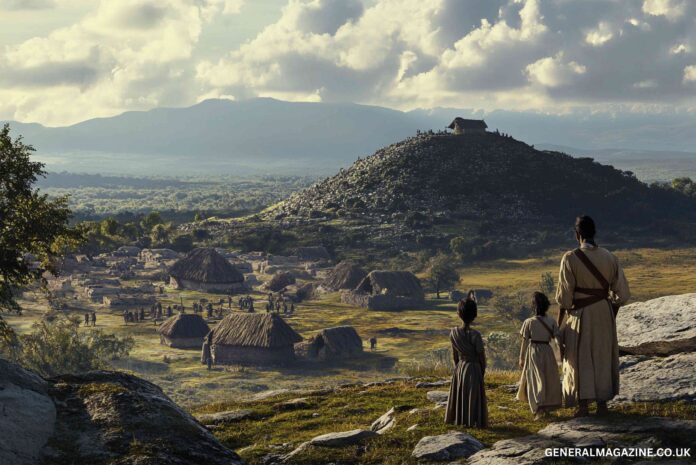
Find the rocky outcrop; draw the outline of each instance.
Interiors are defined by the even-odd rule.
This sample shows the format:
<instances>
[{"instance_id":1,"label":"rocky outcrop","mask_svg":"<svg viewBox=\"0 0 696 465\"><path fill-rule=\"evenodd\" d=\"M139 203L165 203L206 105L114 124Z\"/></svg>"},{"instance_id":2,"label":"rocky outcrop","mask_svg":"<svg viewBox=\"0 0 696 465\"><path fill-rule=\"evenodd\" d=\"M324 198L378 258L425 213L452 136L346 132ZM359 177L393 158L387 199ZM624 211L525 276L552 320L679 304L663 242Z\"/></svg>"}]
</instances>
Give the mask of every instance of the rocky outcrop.
<instances>
[{"instance_id":1,"label":"rocky outcrop","mask_svg":"<svg viewBox=\"0 0 696 465\"><path fill-rule=\"evenodd\" d=\"M621 358L620 373L620 393L613 399L614 403L633 402L675 401L682 400L691 401L696 400L696 352L690 352L663 357L627 356Z\"/></svg>"},{"instance_id":2,"label":"rocky outcrop","mask_svg":"<svg viewBox=\"0 0 696 465\"><path fill-rule=\"evenodd\" d=\"M471 456L467 463L471 465L536 465L554 463L554 459L545 455L545 450L549 448L610 448L635 446L639 445L656 448L669 446L673 447L689 445L696 431L696 421L680 420L654 417L644 418L610 418L588 417L551 424L534 435L499 441L490 448L481 451Z\"/></svg>"},{"instance_id":3,"label":"rocky outcrop","mask_svg":"<svg viewBox=\"0 0 696 465\"><path fill-rule=\"evenodd\" d=\"M661 297L644 302L638 302L622 307L617 316L617 328L619 347L622 352L637 355L650 355L663 356L683 352L696 352L696 303L696 293Z\"/></svg>"},{"instance_id":4,"label":"rocky outcrop","mask_svg":"<svg viewBox=\"0 0 696 465\"><path fill-rule=\"evenodd\" d=\"M224 447L209 431L167 397L156 385L126 373L92 372L79 375L65 375L46 380L13 364L0 359L0 403L3 413L0 417L0 463L27 465L66 463L73 465L194 465L202 463L209 465L243 465L236 453Z\"/></svg>"},{"instance_id":5,"label":"rocky outcrop","mask_svg":"<svg viewBox=\"0 0 696 465\"><path fill-rule=\"evenodd\" d=\"M425 436L418 442L412 454L414 458L431 461L444 461L462 458L466 458L483 449L484 445L472 436L468 434L460 432L453 431L442 435L432 436Z\"/></svg>"},{"instance_id":6,"label":"rocky outcrop","mask_svg":"<svg viewBox=\"0 0 696 465\"><path fill-rule=\"evenodd\" d=\"M395 415L397 410L393 407L381 416L371 424L370 430L378 433L379 434L383 434L388 431L395 426L396 422Z\"/></svg>"},{"instance_id":7,"label":"rocky outcrop","mask_svg":"<svg viewBox=\"0 0 696 465\"><path fill-rule=\"evenodd\" d=\"M48 394L49 384L39 376L5 360L0 359L0 463L5 464L27 465L37 463L41 450L52 435L55 427L56 411L53 401Z\"/></svg>"},{"instance_id":8,"label":"rocky outcrop","mask_svg":"<svg viewBox=\"0 0 696 465\"><path fill-rule=\"evenodd\" d=\"M377 436L376 432L368 430L358 429L354 430L342 432L329 433L318 436L310 440L309 444L313 446L324 447L342 447L361 443L365 440Z\"/></svg>"},{"instance_id":9,"label":"rocky outcrop","mask_svg":"<svg viewBox=\"0 0 696 465\"><path fill-rule=\"evenodd\" d=\"M447 403L449 395L449 391L429 391L425 394L428 400L434 403L440 404Z\"/></svg>"},{"instance_id":10,"label":"rocky outcrop","mask_svg":"<svg viewBox=\"0 0 696 465\"><path fill-rule=\"evenodd\" d=\"M213 425L235 423L239 421L258 417L252 410L243 409L243 410L222 411L210 414L202 414L197 416L198 421L204 425Z\"/></svg>"}]
</instances>

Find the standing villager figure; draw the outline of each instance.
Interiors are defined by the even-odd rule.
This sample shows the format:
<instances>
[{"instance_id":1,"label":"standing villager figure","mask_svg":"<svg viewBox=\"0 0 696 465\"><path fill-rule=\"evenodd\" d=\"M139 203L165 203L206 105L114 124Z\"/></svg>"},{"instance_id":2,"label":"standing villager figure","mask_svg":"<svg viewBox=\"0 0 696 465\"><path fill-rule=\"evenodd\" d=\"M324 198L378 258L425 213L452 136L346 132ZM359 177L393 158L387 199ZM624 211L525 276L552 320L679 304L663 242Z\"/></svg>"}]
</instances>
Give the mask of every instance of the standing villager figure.
<instances>
[{"instance_id":1,"label":"standing villager figure","mask_svg":"<svg viewBox=\"0 0 696 465\"><path fill-rule=\"evenodd\" d=\"M201 362L207 365L207 369L210 371L212 368L212 354L211 350L212 344L213 331L210 331L206 337L203 343L202 347Z\"/></svg>"},{"instance_id":2,"label":"standing villager figure","mask_svg":"<svg viewBox=\"0 0 696 465\"><path fill-rule=\"evenodd\" d=\"M598 415L607 413L607 404L619 391L619 364L617 334L615 317L619 307L630 298L630 290L623 271L616 256L595 244L595 222L588 216L581 216L576 219L575 231L580 247L567 253L562 258L556 298L561 308L559 322L567 312L567 320L560 326L563 360L563 399L566 406L577 406L576 416L588 416L588 402L596 401Z\"/></svg>"},{"instance_id":3,"label":"standing villager figure","mask_svg":"<svg viewBox=\"0 0 696 465\"><path fill-rule=\"evenodd\" d=\"M90 321L90 315L89 313L85 313L84 316L84 326L88 326Z\"/></svg>"},{"instance_id":4,"label":"standing villager figure","mask_svg":"<svg viewBox=\"0 0 696 465\"><path fill-rule=\"evenodd\" d=\"M523 322L520 333L522 337L519 364L522 371L517 399L523 402L528 402L532 412L536 414L536 419L540 419L550 410L560 407L562 403L561 386L556 357L550 344L559 336L558 326L555 321L546 314L550 304L546 295L540 292L534 292L532 304L537 316L529 318Z\"/></svg>"},{"instance_id":5,"label":"standing villager figure","mask_svg":"<svg viewBox=\"0 0 696 465\"><path fill-rule=\"evenodd\" d=\"M172 308L171 305L168 305L166 310L166 314L167 318L170 318L173 314Z\"/></svg>"},{"instance_id":6,"label":"standing villager figure","mask_svg":"<svg viewBox=\"0 0 696 465\"><path fill-rule=\"evenodd\" d=\"M373 336L369 340L370 345L370 349L374 351L377 347L377 338Z\"/></svg>"},{"instance_id":7,"label":"standing villager figure","mask_svg":"<svg viewBox=\"0 0 696 465\"><path fill-rule=\"evenodd\" d=\"M450 333L453 357L455 366L451 383L445 418L445 423L474 427L484 428L488 426L487 403L484 385L484 376L486 365L485 353L481 334L470 327L477 315L477 304L471 291L466 300L460 300L457 310L459 318L463 321L463 325L453 328Z\"/></svg>"},{"instance_id":8,"label":"standing villager figure","mask_svg":"<svg viewBox=\"0 0 696 465\"><path fill-rule=\"evenodd\" d=\"M92 326L95 327L97 319L96 312L92 312L91 314L91 318Z\"/></svg>"}]
</instances>

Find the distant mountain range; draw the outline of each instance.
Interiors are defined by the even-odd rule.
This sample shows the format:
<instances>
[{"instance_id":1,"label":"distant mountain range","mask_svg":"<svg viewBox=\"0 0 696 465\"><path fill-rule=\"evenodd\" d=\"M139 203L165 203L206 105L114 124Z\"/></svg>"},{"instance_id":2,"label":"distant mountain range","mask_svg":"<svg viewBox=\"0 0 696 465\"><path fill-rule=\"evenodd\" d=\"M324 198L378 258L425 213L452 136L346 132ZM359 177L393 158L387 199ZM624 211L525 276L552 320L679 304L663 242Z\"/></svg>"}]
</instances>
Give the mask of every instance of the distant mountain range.
<instances>
[{"instance_id":1,"label":"distant mountain range","mask_svg":"<svg viewBox=\"0 0 696 465\"><path fill-rule=\"evenodd\" d=\"M33 123L11 122L14 134L22 134L26 141L37 148L37 159L45 162L50 171L156 176L262 174L327 174L373 152L379 148L415 134L417 130L443 129L455 116L485 118L491 130L497 129L545 148L579 147L568 152L590 156L624 169L632 169L643 179L669 179L683 173L696 175L696 154L687 150L696 146L695 118L670 115L660 118L635 116L621 121L609 115L557 116L533 113L497 111L486 114L469 110L441 108L405 112L374 106L327 103L294 103L262 98L241 101L207 100L188 108L162 108L88 120L71 126L52 128Z\"/></svg>"}]
</instances>

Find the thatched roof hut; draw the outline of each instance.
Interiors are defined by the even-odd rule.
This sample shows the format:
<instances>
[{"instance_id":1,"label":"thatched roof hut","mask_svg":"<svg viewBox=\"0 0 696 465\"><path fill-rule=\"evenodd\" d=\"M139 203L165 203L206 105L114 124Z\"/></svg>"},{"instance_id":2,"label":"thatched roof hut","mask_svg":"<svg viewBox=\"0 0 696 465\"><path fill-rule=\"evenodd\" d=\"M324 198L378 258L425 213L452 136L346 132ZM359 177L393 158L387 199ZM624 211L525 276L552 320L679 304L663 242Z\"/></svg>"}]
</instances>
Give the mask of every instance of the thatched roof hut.
<instances>
[{"instance_id":1,"label":"thatched roof hut","mask_svg":"<svg viewBox=\"0 0 696 465\"><path fill-rule=\"evenodd\" d=\"M223 257L214 248L196 248L179 260L169 269L170 283L174 288L179 288L199 290L205 292L235 292L245 290L244 283L244 275Z\"/></svg>"},{"instance_id":2,"label":"thatched roof hut","mask_svg":"<svg viewBox=\"0 0 696 465\"><path fill-rule=\"evenodd\" d=\"M277 292L282 290L288 286L296 283L296 278L289 272L276 272L268 283L266 287L273 292Z\"/></svg>"},{"instance_id":3,"label":"thatched roof hut","mask_svg":"<svg viewBox=\"0 0 696 465\"><path fill-rule=\"evenodd\" d=\"M204 338L210 330L209 326L202 317L196 314L178 314L169 318L162 323L157 330L160 335L161 344L176 348L200 348Z\"/></svg>"},{"instance_id":4,"label":"thatched roof hut","mask_svg":"<svg viewBox=\"0 0 696 465\"><path fill-rule=\"evenodd\" d=\"M472 134L482 134L486 133L487 125L484 120L466 119L460 117L456 117L448 127L448 128L453 130L455 135Z\"/></svg>"},{"instance_id":5,"label":"thatched roof hut","mask_svg":"<svg viewBox=\"0 0 696 465\"><path fill-rule=\"evenodd\" d=\"M419 280L413 273L405 271L372 271L359 283L354 290L342 293L342 301L354 305L376 310L394 310L423 307L425 301L425 296Z\"/></svg>"},{"instance_id":6,"label":"thatched roof hut","mask_svg":"<svg viewBox=\"0 0 696 465\"><path fill-rule=\"evenodd\" d=\"M342 261L331 270L321 285L323 288L334 291L343 290L351 290L356 288L367 275L367 272L356 264L350 261Z\"/></svg>"},{"instance_id":7,"label":"thatched roof hut","mask_svg":"<svg viewBox=\"0 0 696 465\"><path fill-rule=\"evenodd\" d=\"M351 326L340 326L338 327L328 328L324 329L318 334L309 340L295 345L296 354L309 359L318 360L327 360L356 357L363 354L362 340L355 329Z\"/></svg>"},{"instance_id":8,"label":"thatched roof hut","mask_svg":"<svg viewBox=\"0 0 696 465\"><path fill-rule=\"evenodd\" d=\"M234 312L229 314L218 324L213 333L211 350L215 363L224 364L257 364L280 363L294 359L294 344L302 341L302 337L298 334L277 314L267 314Z\"/></svg>"}]
</instances>

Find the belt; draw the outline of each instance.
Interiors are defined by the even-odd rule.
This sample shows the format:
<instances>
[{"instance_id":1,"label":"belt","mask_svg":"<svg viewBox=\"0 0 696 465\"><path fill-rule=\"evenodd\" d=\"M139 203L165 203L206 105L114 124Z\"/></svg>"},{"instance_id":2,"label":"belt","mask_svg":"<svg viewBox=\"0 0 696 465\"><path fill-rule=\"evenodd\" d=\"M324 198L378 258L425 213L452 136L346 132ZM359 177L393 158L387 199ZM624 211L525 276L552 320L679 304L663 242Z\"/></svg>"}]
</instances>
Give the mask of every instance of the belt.
<instances>
[{"instance_id":1,"label":"belt","mask_svg":"<svg viewBox=\"0 0 696 465\"><path fill-rule=\"evenodd\" d=\"M548 345L550 341L545 341L531 340L531 343L536 344L544 344Z\"/></svg>"},{"instance_id":2,"label":"belt","mask_svg":"<svg viewBox=\"0 0 696 465\"><path fill-rule=\"evenodd\" d=\"M587 307L603 300L609 300L609 293L608 289L588 288L583 288L577 287L573 290L577 293L585 294L590 297L574 298L573 301L573 309L578 309L582 308Z\"/></svg>"}]
</instances>

